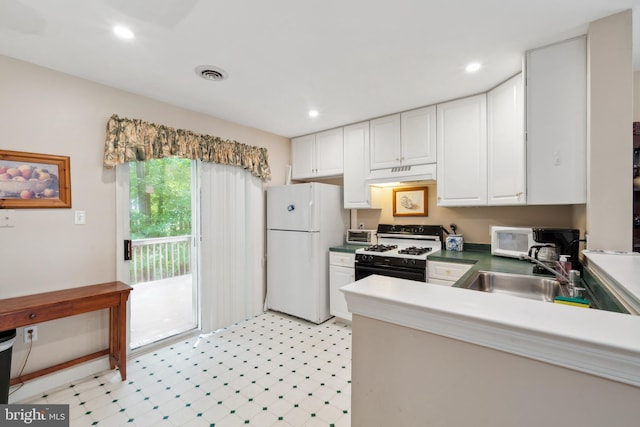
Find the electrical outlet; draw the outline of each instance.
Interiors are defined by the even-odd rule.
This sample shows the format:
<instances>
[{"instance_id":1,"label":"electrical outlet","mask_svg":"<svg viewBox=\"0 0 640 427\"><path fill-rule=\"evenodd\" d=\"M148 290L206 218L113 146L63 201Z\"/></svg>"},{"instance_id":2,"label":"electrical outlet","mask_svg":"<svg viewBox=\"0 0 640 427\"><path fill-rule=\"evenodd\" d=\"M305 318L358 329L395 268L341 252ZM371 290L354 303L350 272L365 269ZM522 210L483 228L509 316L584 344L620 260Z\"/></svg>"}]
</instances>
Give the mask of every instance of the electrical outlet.
<instances>
[{"instance_id":1,"label":"electrical outlet","mask_svg":"<svg viewBox=\"0 0 640 427\"><path fill-rule=\"evenodd\" d=\"M34 342L38 340L38 330L36 325L31 325L33 326L28 326L23 328L23 340L25 344L29 343L30 341ZM32 330L31 334L28 332Z\"/></svg>"}]
</instances>

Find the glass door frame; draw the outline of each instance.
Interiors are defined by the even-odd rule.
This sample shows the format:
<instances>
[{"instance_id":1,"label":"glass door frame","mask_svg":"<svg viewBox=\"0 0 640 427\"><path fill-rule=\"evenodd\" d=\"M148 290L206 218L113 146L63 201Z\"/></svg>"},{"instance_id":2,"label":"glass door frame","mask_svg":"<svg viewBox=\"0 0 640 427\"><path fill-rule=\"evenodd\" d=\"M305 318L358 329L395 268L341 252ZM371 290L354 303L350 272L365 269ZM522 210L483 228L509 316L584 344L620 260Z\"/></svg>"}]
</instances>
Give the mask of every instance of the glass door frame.
<instances>
[{"instance_id":1,"label":"glass door frame","mask_svg":"<svg viewBox=\"0 0 640 427\"><path fill-rule=\"evenodd\" d=\"M130 207L129 162L115 167L116 173L116 280L130 285L130 260L124 260L125 248L125 240L130 239ZM193 307L196 326L193 329L165 339L174 339L178 337L200 333L201 329L202 314L200 274L200 253L201 231L199 161L191 161L191 183L192 233L192 246L191 267L193 286ZM153 346L154 342L132 350L130 346L131 342L131 297L127 303L127 354L143 349L148 346Z\"/></svg>"}]
</instances>

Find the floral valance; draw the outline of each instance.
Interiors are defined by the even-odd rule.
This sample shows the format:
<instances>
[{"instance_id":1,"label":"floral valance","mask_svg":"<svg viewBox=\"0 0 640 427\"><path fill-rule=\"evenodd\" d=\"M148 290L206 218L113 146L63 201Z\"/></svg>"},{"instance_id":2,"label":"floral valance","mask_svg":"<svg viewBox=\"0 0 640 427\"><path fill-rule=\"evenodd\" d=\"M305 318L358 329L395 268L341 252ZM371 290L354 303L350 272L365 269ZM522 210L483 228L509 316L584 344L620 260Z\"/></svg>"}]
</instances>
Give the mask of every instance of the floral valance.
<instances>
[{"instance_id":1,"label":"floral valance","mask_svg":"<svg viewBox=\"0 0 640 427\"><path fill-rule=\"evenodd\" d=\"M117 165L133 161L144 161L172 157L178 157L241 167L248 170L254 175L265 181L270 180L271 176L268 160L268 153L266 148L246 145L236 141L224 140L216 136L204 135L181 129L175 129L165 126L146 122L136 119L121 118L116 115L112 115L107 125L104 159L104 168L111 168Z\"/></svg>"}]
</instances>

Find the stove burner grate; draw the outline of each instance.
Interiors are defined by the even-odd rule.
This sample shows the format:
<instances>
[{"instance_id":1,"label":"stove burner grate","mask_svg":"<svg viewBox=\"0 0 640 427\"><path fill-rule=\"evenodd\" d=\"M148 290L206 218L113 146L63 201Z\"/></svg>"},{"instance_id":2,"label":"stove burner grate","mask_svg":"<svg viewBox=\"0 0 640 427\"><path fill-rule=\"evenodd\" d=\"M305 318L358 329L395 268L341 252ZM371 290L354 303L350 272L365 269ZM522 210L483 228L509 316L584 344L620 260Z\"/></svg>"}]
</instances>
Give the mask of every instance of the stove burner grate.
<instances>
[{"instance_id":1,"label":"stove burner grate","mask_svg":"<svg viewBox=\"0 0 640 427\"><path fill-rule=\"evenodd\" d=\"M431 251L431 248L427 247L419 247L414 246L406 248L405 248L398 251L399 254L417 255L421 255Z\"/></svg>"},{"instance_id":2,"label":"stove burner grate","mask_svg":"<svg viewBox=\"0 0 640 427\"><path fill-rule=\"evenodd\" d=\"M384 252L392 250L397 248L397 245L389 245L379 244L377 245L370 246L366 248L365 247L365 251L374 252Z\"/></svg>"}]
</instances>

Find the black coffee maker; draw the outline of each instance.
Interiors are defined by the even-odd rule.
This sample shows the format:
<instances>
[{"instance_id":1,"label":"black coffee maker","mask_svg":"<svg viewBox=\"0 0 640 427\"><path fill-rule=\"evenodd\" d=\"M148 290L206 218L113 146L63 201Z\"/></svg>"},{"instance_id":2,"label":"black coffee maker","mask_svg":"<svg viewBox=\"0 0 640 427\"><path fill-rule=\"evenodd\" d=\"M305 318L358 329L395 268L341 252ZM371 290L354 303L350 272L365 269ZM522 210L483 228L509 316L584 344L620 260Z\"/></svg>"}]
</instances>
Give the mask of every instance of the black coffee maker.
<instances>
[{"instance_id":1,"label":"black coffee maker","mask_svg":"<svg viewBox=\"0 0 640 427\"><path fill-rule=\"evenodd\" d=\"M582 268L579 259L579 239L580 233L578 229L556 228L533 228L533 239L535 243L530 249L529 255L536 258L543 248L548 248L551 250L546 253L555 253L553 257L542 260L552 268L557 269L556 263L561 255L568 255L568 261L571 262L572 268L581 272ZM535 265L533 269L533 273L548 274L552 274L540 266Z\"/></svg>"}]
</instances>

